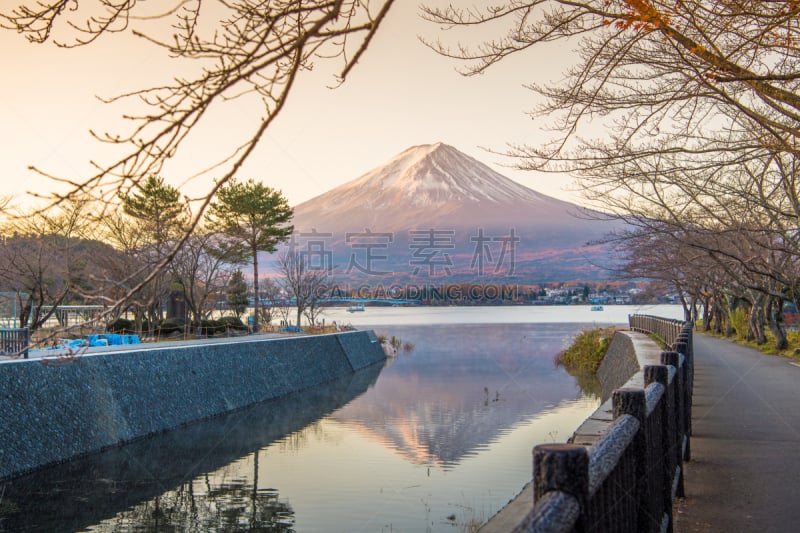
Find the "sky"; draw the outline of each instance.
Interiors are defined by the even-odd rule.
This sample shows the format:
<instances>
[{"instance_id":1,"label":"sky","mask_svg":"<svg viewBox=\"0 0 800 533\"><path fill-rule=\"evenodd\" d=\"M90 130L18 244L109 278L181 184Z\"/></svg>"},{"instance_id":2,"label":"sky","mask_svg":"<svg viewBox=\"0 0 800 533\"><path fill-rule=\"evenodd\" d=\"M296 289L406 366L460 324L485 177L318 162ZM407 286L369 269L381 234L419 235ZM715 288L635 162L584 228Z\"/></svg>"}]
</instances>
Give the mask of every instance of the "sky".
<instances>
[{"instance_id":1,"label":"sky","mask_svg":"<svg viewBox=\"0 0 800 533\"><path fill-rule=\"evenodd\" d=\"M541 144L546 138L544 120L534 120L526 113L536 107L536 97L524 84L558 79L568 59L568 51L559 49L510 57L482 76L465 77L457 72L458 63L438 55L419 42L419 35L431 40L453 35L420 18L416 0L398 0L367 52L343 85L331 90L333 80L323 72L313 72L305 76L238 176L243 179L252 177L282 191L293 206L364 174L411 146L439 142L447 143L487 164L508 177L545 194L577 202L570 177L515 171L512 160L485 150L505 151L508 143ZM173 65L163 57L163 52L137 38L113 35L80 49L59 49L50 44L34 45L11 31L0 31L0 45L4 58L4 72L0 88L0 122L3 134L0 150L1 194L24 198L25 192L46 193L59 186L27 168L31 165L53 175L75 178L90 175L89 160L102 161L109 150L91 137L89 131L114 131L126 106L103 104L97 97L111 97L170 77ZM190 197L206 189L212 177L186 184L185 179L199 170L203 157L212 158L223 141L244 128L252 118L236 107L212 117L214 127L206 130L197 145L164 168L163 177Z\"/></svg>"}]
</instances>

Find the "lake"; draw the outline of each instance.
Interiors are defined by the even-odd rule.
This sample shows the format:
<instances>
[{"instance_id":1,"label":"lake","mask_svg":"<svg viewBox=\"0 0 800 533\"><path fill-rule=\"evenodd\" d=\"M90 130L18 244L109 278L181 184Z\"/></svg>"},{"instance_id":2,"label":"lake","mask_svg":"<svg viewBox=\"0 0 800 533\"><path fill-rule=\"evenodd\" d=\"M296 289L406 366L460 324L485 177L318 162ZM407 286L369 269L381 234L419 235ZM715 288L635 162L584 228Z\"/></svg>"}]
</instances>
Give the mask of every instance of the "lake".
<instances>
[{"instance_id":1,"label":"lake","mask_svg":"<svg viewBox=\"0 0 800 533\"><path fill-rule=\"evenodd\" d=\"M588 307L440 308L366 308L365 312L349 313L342 309L326 310L325 320L373 328L377 333L398 338L408 347L386 363L329 384L42 471L3 484L0 490L0 531L289 531L440 532L465 531L484 521L518 493L531 476L531 446L543 442L562 442L597 407L599 400L579 387L575 379L553 364L553 358L580 329L594 324L625 323L629 313L638 312L681 318L680 307L606 306L604 311L589 311Z\"/></svg>"},{"instance_id":2,"label":"lake","mask_svg":"<svg viewBox=\"0 0 800 533\"><path fill-rule=\"evenodd\" d=\"M352 324L358 327L369 327L387 325L461 324L565 323L596 324L627 324L629 314L646 314L678 319L683 319L683 312L681 306L673 305L605 305L602 311L592 311L590 305L580 305L570 306L486 306L464 307L366 307L365 312L348 312L343 308L326 309L323 316L329 324L333 319L341 324Z\"/></svg>"}]
</instances>

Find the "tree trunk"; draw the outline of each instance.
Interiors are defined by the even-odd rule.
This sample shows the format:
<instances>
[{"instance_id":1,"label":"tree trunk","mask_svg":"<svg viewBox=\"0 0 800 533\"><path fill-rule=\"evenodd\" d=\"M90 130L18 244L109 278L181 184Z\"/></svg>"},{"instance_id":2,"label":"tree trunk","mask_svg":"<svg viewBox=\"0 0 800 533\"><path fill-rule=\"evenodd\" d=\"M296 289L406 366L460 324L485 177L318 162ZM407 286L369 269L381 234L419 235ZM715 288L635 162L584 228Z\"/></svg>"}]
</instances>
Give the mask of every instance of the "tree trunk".
<instances>
[{"instance_id":1,"label":"tree trunk","mask_svg":"<svg viewBox=\"0 0 800 533\"><path fill-rule=\"evenodd\" d=\"M156 329L159 325L160 321L157 312L156 307L152 303L147 305L146 314L149 324L149 331L151 336L155 334Z\"/></svg>"},{"instance_id":2,"label":"tree trunk","mask_svg":"<svg viewBox=\"0 0 800 533\"><path fill-rule=\"evenodd\" d=\"M253 330L253 334L259 331L259 286L258 281L259 277L258 268L257 249L252 249L253 257L253 276L254 298Z\"/></svg>"},{"instance_id":3,"label":"tree trunk","mask_svg":"<svg viewBox=\"0 0 800 533\"><path fill-rule=\"evenodd\" d=\"M133 310L134 316L134 328L136 332L141 333L147 333L148 337L152 335L152 332L150 330L150 326L148 326L148 331L144 332L142 329L142 325L144 318L142 310L140 306L136 305Z\"/></svg>"},{"instance_id":4,"label":"tree trunk","mask_svg":"<svg viewBox=\"0 0 800 533\"><path fill-rule=\"evenodd\" d=\"M780 350L788 349L788 341L784 319L782 301L774 297L769 297L766 308L767 318L770 329L774 336L775 340L775 349Z\"/></svg>"},{"instance_id":5,"label":"tree trunk","mask_svg":"<svg viewBox=\"0 0 800 533\"><path fill-rule=\"evenodd\" d=\"M28 322L30 315L30 301L29 297L26 301L23 301L21 297L19 291L15 296L16 299L17 317L20 328L24 328L28 326Z\"/></svg>"},{"instance_id":6,"label":"tree trunk","mask_svg":"<svg viewBox=\"0 0 800 533\"><path fill-rule=\"evenodd\" d=\"M713 315L710 308L711 304L711 295L706 295L703 299L703 330L707 332L711 330L712 327ZM715 322L715 328L718 326Z\"/></svg>"},{"instance_id":7,"label":"tree trunk","mask_svg":"<svg viewBox=\"0 0 800 533\"><path fill-rule=\"evenodd\" d=\"M723 330L723 323L722 306L720 302L720 297L717 291L714 291L710 297L711 313L711 320L713 323L713 331L718 334L722 334Z\"/></svg>"},{"instance_id":8,"label":"tree trunk","mask_svg":"<svg viewBox=\"0 0 800 533\"><path fill-rule=\"evenodd\" d=\"M690 308L683 291L679 290L678 292L683 309L684 315L685 320L691 320L691 313Z\"/></svg>"},{"instance_id":9,"label":"tree trunk","mask_svg":"<svg viewBox=\"0 0 800 533\"><path fill-rule=\"evenodd\" d=\"M202 318L200 314L193 310L192 315L193 320L192 321L194 328L194 333L199 336L203 335L202 328Z\"/></svg>"},{"instance_id":10,"label":"tree trunk","mask_svg":"<svg viewBox=\"0 0 800 533\"><path fill-rule=\"evenodd\" d=\"M728 297L723 294L719 300L722 309L720 316L725 316L725 327L724 334L728 337L733 336L735 331L733 318L734 308L733 303L728 301Z\"/></svg>"},{"instance_id":11,"label":"tree trunk","mask_svg":"<svg viewBox=\"0 0 800 533\"><path fill-rule=\"evenodd\" d=\"M764 298L763 294L760 294L755 297L750 313L749 324L750 333L753 337L749 340L754 340L759 345L764 345L767 341L764 330Z\"/></svg>"}]
</instances>

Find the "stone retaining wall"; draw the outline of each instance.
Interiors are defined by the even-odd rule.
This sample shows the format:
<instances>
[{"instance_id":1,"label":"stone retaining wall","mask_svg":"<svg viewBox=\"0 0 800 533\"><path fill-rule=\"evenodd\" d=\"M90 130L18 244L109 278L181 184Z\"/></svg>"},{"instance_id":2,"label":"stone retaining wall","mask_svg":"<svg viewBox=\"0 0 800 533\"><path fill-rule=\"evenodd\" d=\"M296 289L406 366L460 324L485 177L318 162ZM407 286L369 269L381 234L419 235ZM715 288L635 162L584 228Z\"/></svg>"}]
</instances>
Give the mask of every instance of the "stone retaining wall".
<instances>
[{"instance_id":1,"label":"stone retaining wall","mask_svg":"<svg viewBox=\"0 0 800 533\"><path fill-rule=\"evenodd\" d=\"M597 376L602 388L602 401L608 400L614 390L623 386L640 369L632 339L628 335L617 332L614 336L598 369Z\"/></svg>"},{"instance_id":2,"label":"stone retaining wall","mask_svg":"<svg viewBox=\"0 0 800 533\"><path fill-rule=\"evenodd\" d=\"M569 441L573 443L589 445L596 441L599 436L605 433L609 425L614 420L611 394L616 388L627 387L643 389L645 385L643 371L644 367L648 365L661 365L660 355L662 350L656 342L643 333L631 331L617 331L601 365L604 375L600 377L600 368L598 372L598 377L601 381L603 392L603 403L592 415L579 426Z\"/></svg>"},{"instance_id":3,"label":"stone retaining wall","mask_svg":"<svg viewBox=\"0 0 800 533\"><path fill-rule=\"evenodd\" d=\"M0 479L11 477L51 464L57 463L270 399L332 380L386 359L383 350L372 332L351 332L342 334L152 348L142 345L142 349L82 356L74 362L60 365L44 365L41 360L17 361L0 365Z\"/></svg>"}]
</instances>

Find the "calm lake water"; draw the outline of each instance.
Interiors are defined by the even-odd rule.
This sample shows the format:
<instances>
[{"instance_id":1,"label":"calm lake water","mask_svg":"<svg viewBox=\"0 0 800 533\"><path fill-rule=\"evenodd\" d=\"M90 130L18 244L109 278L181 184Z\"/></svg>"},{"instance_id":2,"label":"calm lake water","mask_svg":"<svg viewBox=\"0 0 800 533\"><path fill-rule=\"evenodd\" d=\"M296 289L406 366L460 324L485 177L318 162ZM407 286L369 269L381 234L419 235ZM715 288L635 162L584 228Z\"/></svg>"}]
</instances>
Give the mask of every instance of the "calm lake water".
<instances>
[{"instance_id":1,"label":"calm lake water","mask_svg":"<svg viewBox=\"0 0 800 533\"><path fill-rule=\"evenodd\" d=\"M531 447L538 442L563 442L599 402L579 388L574 378L553 365L553 358L579 329L592 324L625 323L629 313L638 312L681 318L680 309L672 305L647 308L608 306L600 313L577 307L453 308L367 308L366 312L327 311L326 319L375 329L379 334L394 335L414 349L343 380L59 466L0 485L0 531L94 531L103 532L154 531L449 532L466 530L470 524L485 521L517 493L531 476Z\"/></svg>"}]
</instances>

